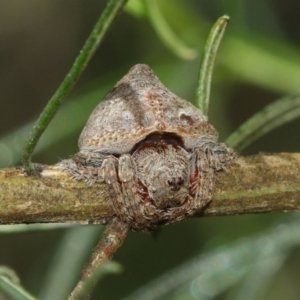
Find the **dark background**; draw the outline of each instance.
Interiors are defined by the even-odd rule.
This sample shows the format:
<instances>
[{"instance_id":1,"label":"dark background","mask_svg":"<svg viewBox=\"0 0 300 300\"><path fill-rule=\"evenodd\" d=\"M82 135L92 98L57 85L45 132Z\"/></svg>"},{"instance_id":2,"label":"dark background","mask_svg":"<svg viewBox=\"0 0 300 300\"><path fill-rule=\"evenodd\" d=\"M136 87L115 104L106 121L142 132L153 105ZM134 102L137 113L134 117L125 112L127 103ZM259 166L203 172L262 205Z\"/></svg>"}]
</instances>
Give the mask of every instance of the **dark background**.
<instances>
[{"instance_id":1,"label":"dark background","mask_svg":"<svg viewBox=\"0 0 300 300\"><path fill-rule=\"evenodd\" d=\"M178 38L191 47L199 49L199 56L193 60L182 60L164 45L146 18L139 18L127 12L122 13L66 101L80 107L82 120L86 120L92 110L120 78L136 63L146 63L150 65L168 88L183 98L193 101L196 87L200 59L205 39L214 21L225 13L231 16L231 20L217 58L212 87L209 121L218 129L222 142L241 124L266 105L283 96L300 92L300 24L299 20L300 2L295 0L282 1L194 0L162 0L157 2L161 5L162 13ZM12 0L0 2L0 165L21 164L10 145L14 144L20 150L24 139L16 134L21 130L28 132L27 125L37 117L70 68L76 56L104 7L106 1L84 0ZM106 277L97 289L94 299L99 295L104 299L120 299L150 280L199 253L206 252L219 246L229 247L233 241L248 236L253 236L277 224L287 222L293 214L271 214L199 219L187 221L162 229L156 239L151 234L131 233L123 246L115 256L115 260L121 263L124 268L122 275ZM25 288L35 295L42 295L42 287L56 250L67 229L0 235L0 264L9 266L16 270ZM65 114L53 120L52 129L47 139L48 143L35 154L34 161L54 165L59 159L69 157L77 151L77 140L84 123L72 115L72 111L66 110ZM300 120L295 120L271 132L255 142L241 153L248 156L260 152L299 152L299 137ZM299 275L300 261L300 251L296 247L282 268L278 271L261 299L281 299L288 291L289 299L300 299L300 289L296 279ZM55 135L64 128L69 129L68 134L63 136ZM87 106L90 91L97 91ZM79 276L74 266L74 281ZM250 60L254 55L256 62Z\"/></svg>"}]
</instances>

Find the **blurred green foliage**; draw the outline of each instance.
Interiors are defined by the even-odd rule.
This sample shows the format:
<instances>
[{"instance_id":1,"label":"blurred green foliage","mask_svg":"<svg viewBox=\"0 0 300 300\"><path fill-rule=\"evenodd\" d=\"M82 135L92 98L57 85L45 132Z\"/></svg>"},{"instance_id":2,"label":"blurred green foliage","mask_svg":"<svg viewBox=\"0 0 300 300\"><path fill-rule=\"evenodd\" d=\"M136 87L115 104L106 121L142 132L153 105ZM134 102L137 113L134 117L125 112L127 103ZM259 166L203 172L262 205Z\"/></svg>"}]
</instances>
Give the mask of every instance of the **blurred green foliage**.
<instances>
[{"instance_id":1,"label":"blurred green foliage","mask_svg":"<svg viewBox=\"0 0 300 300\"><path fill-rule=\"evenodd\" d=\"M299 92L300 82L300 47L298 15L300 4L297 0L280 1L219 0L155 0L160 14L152 10L149 1L130 0L130 5L119 18L63 107L53 121L43 137L34 160L43 163L52 164L77 152L77 139L81 129L92 110L119 79L136 63L148 63L166 86L180 96L193 102L197 83L198 68L205 40L212 25L219 16L228 14L231 19L217 57L213 79L209 118L220 133L220 140L224 140L241 124L264 107L279 98ZM293 300L300 299L300 289L298 284L300 263L298 214L279 214L236 216L222 218L205 218L186 221L179 224L163 228L156 239L150 235L131 233L114 259L123 265L123 274L104 277L93 295L93 299L121 299L139 289L151 280L161 281L161 288L167 289L168 285L161 275L176 267L176 273L186 273L184 268L192 257L205 253L202 264L210 257L210 282L205 269L196 270L194 279L185 280L186 287L177 284L178 292L173 289L162 299L242 299L270 299L274 300L286 298ZM82 45L105 5L106 1L92 0L43 0L11 0L0 3L0 52L0 75L1 81L0 100L0 163L2 167L19 163L22 146L33 121L52 95L69 69ZM16 271L27 290L43 299L51 299L51 290L57 287L59 281L52 281L56 276L63 279L59 288L60 299L64 299L79 276L79 270L83 265L98 237L91 231L99 231L93 226L80 228L5 234L0 235L0 249L1 265L8 265ZM299 151L298 133L299 119L287 124L279 116L279 123L285 125L263 136L244 150L241 154L255 154L259 152ZM71 271L66 274L55 268L61 264L59 258L67 263L62 269ZM202 276L202 294L199 293L199 276ZM195 49L199 49L196 57L184 53L195 53ZM276 230L281 232L280 239L275 235ZM232 257L240 258L232 264ZM251 251L258 251L256 257Z\"/></svg>"}]
</instances>

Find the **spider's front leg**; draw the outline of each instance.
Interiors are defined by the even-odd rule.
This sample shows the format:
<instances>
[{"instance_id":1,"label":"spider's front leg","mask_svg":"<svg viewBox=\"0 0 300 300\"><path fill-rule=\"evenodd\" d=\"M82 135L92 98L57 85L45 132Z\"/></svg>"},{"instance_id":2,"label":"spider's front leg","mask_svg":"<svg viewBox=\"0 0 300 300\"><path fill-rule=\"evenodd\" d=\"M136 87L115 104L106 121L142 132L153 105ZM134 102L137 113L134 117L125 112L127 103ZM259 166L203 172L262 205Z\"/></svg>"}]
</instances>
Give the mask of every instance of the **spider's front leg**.
<instances>
[{"instance_id":1,"label":"spider's front leg","mask_svg":"<svg viewBox=\"0 0 300 300\"><path fill-rule=\"evenodd\" d=\"M122 187L123 193L123 200L127 210L127 215L133 227L138 227L145 222L143 211L143 205L144 203L142 197L139 192L138 179L137 181L136 167L135 163L131 155L127 154L123 154L119 159L119 167L118 172Z\"/></svg>"},{"instance_id":2,"label":"spider's front leg","mask_svg":"<svg viewBox=\"0 0 300 300\"><path fill-rule=\"evenodd\" d=\"M194 148L192 154L191 160L190 189L190 193L194 199L191 203L189 208L191 215L198 211L209 203L211 199L213 194L214 180L214 171L215 173L214 164L213 153L210 147L205 148L207 149L198 148Z\"/></svg>"},{"instance_id":3,"label":"spider's front leg","mask_svg":"<svg viewBox=\"0 0 300 300\"><path fill-rule=\"evenodd\" d=\"M137 183L136 180L136 170L134 162L129 154L124 154L118 159L113 156L108 156L104 161L102 166L104 177L106 183L111 186L110 193L111 198L116 215L123 221L129 224L134 227L135 223L143 222L143 218L140 212L140 205L142 200L139 196Z\"/></svg>"},{"instance_id":4,"label":"spider's front leg","mask_svg":"<svg viewBox=\"0 0 300 300\"><path fill-rule=\"evenodd\" d=\"M106 156L102 154L97 152L87 151L81 151L74 155L72 159L68 159L61 161L60 165L62 166L64 170L71 174L72 178L78 180L82 180L91 185L97 182L102 182L104 181L102 169L100 168Z\"/></svg>"},{"instance_id":5,"label":"spider's front leg","mask_svg":"<svg viewBox=\"0 0 300 300\"><path fill-rule=\"evenodd\" d=\"M236 157L236 153L233 149L229 148L223 143L219 143L212 147L212 151L214 159L213 160L214 167L216 170L217 171L223 171L221 170L227 171L227 168L232 162Z\"/></svg>"},{"instance_id":6,"label":"spider's front leg","mask_svg":"<svg viewBox=\"0 0 300 300\"><path fill-rule=\"evenodd\" d=\"M115 213L119 216L120 216L123 221L123 219L121 216L124 212L124 208L122 188L119 182L118 173L118 159L115 157L110 155L104 159L101 169L103 174L104 180L110 187L109 190L109 195L111 199Z\"/></svg>"},{"instance_id":7,"label":"spider's front leg","mask_svg":"<svg viewBox=\"0 0 300 300\"><path fill-rule=\"evenodd\" d=\"M226 171L227 168L236 156L236 154L233 149L227 147L223 142L219 144L209 144L202 148L194 148L192 153L191 164L190 194L194 196L193 206L191 204L190 210L198 211L209 203L212 198L213 194L213 190L215 181L215 172L220 171Z\"/></svg>"}]
</instances>

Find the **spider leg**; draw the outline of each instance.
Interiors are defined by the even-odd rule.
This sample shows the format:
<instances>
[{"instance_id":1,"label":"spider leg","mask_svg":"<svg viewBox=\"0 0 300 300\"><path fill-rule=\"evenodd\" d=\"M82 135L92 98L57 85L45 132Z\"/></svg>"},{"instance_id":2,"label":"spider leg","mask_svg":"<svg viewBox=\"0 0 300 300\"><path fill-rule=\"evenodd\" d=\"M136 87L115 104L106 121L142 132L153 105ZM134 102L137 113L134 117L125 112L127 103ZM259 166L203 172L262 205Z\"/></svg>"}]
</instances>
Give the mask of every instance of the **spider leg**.
<instances>
[{"instance_id":1,"label":"spider leg","mask_svg":"<svg viewBox=\"0 0 300 300\"><path fill-rule=\"evenodd\" d=\"M124 206L126 206L127 210L127 216L130 220L137 224L141 224L145 222L143 214L142 207L143 200L139 193L139 188L137 184L136 173L136 167L134 162L132 158L129 154L123 154L119 159L119 167L118 171L122 187L123 195Z\"/></svg>"},{"instance_id":2,"label":"spider leg","mask_svg":"<svg viewBox=\"0 0 300 300\"><path fill-rule=\"evenodd\" d=\"M113 156L108 156L103 162L102 168L105 182L112 187L108 190L110 190L110 195L116 215L123 221L130 224L132 227L136 227L133 225L143 222L143 219L140 208L139 209L141 200L138 193L138 189L135 178L135 166L133 161L130 155L125 154L120 157L119 160Z\"/></svg>"},{"instance_id":3,"label":"spider leg","mask_svg":"<svg viewBox=\"0 0 300 300\"><path fill-rule=\"evenodd\" d=\"M118 159L112 156L108 156L103 162L102 167L101 167L105 182L110 186L109 191L109 195L111 199L115 213L123 220L126 221L123 217L126 213L126 209L124 204L121 184L119 182L118 174L117 170L118 166Z\"/></svg>"},{"instance_id":4,"label":"spider leg","mask_svg":"<svg viewBox=\"0 0 300 300\"><path fill-rule=\"evenodd\" d=\"M102 164L105 157L103 154L86 151L84 152L80 152L74 155L72 159L63 160L60 164L63 168L66 171L76 180L82 180L91 185L97 182L103 182L104 180L103 175L100 168Z\"/></svg>"},{"instance_id":5,"label":"spider leg","mask_svg":"<svg viewBox=\"0 0 300 300\"><path fill-rule=\"evenodd\" d=\"M213 155L215 159L214 160L215 169L218 171L227 171L227 168L231 163L236 156L236 154L234 150L229 148L223 143L218 143L220 144L216 144L212 149Z\"/></svg>"},{"instance_id":6,"label":"spider leg","mask_svg":"<svg viewBox=\"0 0 300 300\"><path fill-rule=\"evenodd\" d=\"M206 151L199 148L195 148L192 154L191 165L191 180L190 193L194 196L194 200L191 202L189 210L191 214L205 206L209 203L212 197L214 184L214 173L215 171L214 164L215 166L213 154L210 148L207 148Z\"/></svg>"},{"instance_id":7,"label":"spider leg","mask_svg":"<svg viewBox=\"0 0 300 300\"><path fill-rule=\"evenodd\" d=\"M206 189L207 201L205 204L205 205L209 202L210 202L213 196L213 194L215 182L216 164L217 166L216 157L213 152L211 147L210 146L207 150L207 157L209 169L208 168L207 181L207 187Z\"/></svg>"}]
</instances>

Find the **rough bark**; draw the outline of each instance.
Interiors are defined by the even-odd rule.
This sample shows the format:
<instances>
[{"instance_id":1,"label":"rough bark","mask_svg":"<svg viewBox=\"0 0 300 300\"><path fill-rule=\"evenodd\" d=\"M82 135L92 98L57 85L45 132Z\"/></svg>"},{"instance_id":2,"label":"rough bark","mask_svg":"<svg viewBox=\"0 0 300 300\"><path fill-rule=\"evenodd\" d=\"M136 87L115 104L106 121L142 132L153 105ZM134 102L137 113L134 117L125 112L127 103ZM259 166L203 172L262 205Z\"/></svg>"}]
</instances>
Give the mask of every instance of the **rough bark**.
<instances>
[{"instance_id":1,"label":"rough bark","mask_svg":"<svg viewBox=\"0 0 300 300\"><path fill-rule=\"evenodd\" d=\"M41 178L30 177L24 174L21 169L15 168L0 169L0 224L67 222L84 223L98 223L105 224L113 215L113 211L107 190L108 186L104 184L97 184L90 186L83 182L78 182L70 178L57 164L53 166L42 166ZM230 215L237 214L256 213L282 211L293 211L300 210L300 153L280 153L282 154L259 155L247 157L239 157L227 172L218 172L213 200L208 207L198 214L198 216Z\"/></svg>"}]
</instances>

